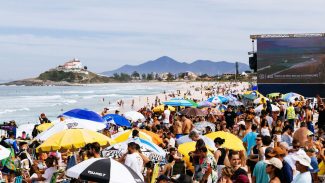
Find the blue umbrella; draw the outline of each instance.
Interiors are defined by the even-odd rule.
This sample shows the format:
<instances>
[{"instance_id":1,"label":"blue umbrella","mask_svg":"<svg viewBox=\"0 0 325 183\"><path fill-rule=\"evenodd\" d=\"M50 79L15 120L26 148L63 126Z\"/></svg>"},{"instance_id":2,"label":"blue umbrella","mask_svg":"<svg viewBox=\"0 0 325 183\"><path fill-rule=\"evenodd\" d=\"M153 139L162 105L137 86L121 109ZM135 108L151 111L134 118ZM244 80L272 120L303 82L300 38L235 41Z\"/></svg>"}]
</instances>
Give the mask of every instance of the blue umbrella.
<instances>
[{"instance_id":1,"label":"blue umbrella","mask_svg":"<svg viewBox=\"0 0 325 183\"><path fill-rule=\"evenodd\" d=\"M124 117L120 115L116 114L108 114L104 116L103 115L103 119L107 121L108 122L113 122L118 126L122 126L131 127L131 123Z\"/></svg>"},{"instance_id":2,"label":"blue umbrella","mask_svg":"<svg viewBox=\"0 0 325 183\"><path fill-rule=\"evenodd\" d=\"M100 122L105 122L103 118L98 114L95 112L83 109L75 109L68 111L62 114L64 116L70 117L73 118L83 119L91 121Z\"/></svg>"},{"instance_id":3,"label":"blue umbrella","mask_svg":"<svg viewBox=\"0 0 325 183\"><path fill-rule=\"evenodd\" d=\"M302 95L293 92L289 92L291 93L288 93L284 95L283 96L283 100L288 101L291 99L289 98L296 97L298 98Z\"/></svg>"}]
</instances>

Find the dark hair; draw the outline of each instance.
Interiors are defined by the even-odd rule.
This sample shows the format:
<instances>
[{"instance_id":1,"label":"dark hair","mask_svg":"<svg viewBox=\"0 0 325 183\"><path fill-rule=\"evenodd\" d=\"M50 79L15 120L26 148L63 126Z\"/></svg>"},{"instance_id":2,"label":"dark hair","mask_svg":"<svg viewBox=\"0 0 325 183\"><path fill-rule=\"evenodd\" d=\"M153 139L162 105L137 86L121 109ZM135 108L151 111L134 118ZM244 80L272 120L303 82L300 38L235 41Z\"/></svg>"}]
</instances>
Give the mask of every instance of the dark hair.
<instances>
[{"instance_id":1,"label":"dark hair","mask_svg":"<svg viewBox=\"0 0 325 183\"><path fill-rule=\"evenodd\" d=\"M100 152L100 144L97 142L93 142L90 146L90 148L94 149L95 152L98 153Z\"/></svg>"},{"instance_id":2,"label":"dark hair","mask_svg":"<svg viewBox=\"0 0 325 183\"><path fill-rule=\"evenodd\" d=\"M139 136L139 131L135 129L135 130L132 131L132 138L134 138Z\"/></svg>"},{"instance_id":3,"label":"dark hair","mask_svg":"<svg viewBox=\"0 0 325 183\"><path fill-rule=\"evenodd\" d=\"M207 148L208 147L204 146L200 148L199 151L202 152L206 153L207 152Z\"/></svg>"},{"instance_id":4,"label":"dark hair","mask_svg":"<svg viewBox=\"0 0 325 183\"><path fill-rule=\"evenodd\" d=\"M237 151L230 150L229 153L228 158L230 161L233 155L237 155L240 156L239 152Z\"/></svg>"},{"instance_id":5,"label":"dark hair","mask_svg":"<svg viewBox=\"0 0 325 183\"><path fill-rule=\"evenodd\" d=\"M306 127L306 123L305 122L301 122L300 125L300 127Z\"/></svg>"},{"instance_id":6,"label":"dark hair","mask_svg":"<svg viewBox=\"0 0 325 183\"><path fill-rule=\"evenodd\" d=\"M57 165L58 164L57 159L56 157L51 155L51 156L48 157L45 161L45 163L51 166L54 166L56 164Z\"/></svg>"},{"instance_id":7,"label":"dark hair","mask_svg":"<svg viewBox=\"0 0 325 183\"><path fill-rule=\"evenodd\" d=\"M148 161L145 165L146 168L151 168L151 170L154 166L154 163L152 161Z\"/></svg>"},{"instance_id":8,"label":"dark hair","mask_svg":"<svg viewBox=\"0 0 325 183\"><path fill-rule=\"evenodd\" d=\"M272 143L272 138L269 136L262 136L262 141L263 145L268 146Z\"/></svg>"},{"instance_id":9,"label":"dark hair","mask_svg":"<svg viewBox=\"0 0 325 183\"><path fill-rule=\"evenodd\" d=\"M252 124L251 128L252 130L253 131L257 130L257 125L256 124Z\"/></svg>"},{"instance_id":10,"label":"dark hair","mask_svg":"<svg viewBox=\"0 0 325 183\"><path fill-rule=\"evenodd\" d=\"M261 127L264 127L265 125L268 126L268 123L266 119L262 119L261 123Z\"/></svg>"},{"instance_id":11,"label":"dark hair","mask_svg":"<svg viewBox=\"0 0 325 183\"><path fill-rule=\"evenodd\" d=\"M128 142L128 147L132 148L133 149L137 149L137 144L134 142L130 142L129 144Z\"/></svg>"},{"instance_id":12,"label":"dark hair","mask_svg":"<svg viewBox=\"0 0 325 183\"><path fill-rule=\"evenodd\" d=\"M195 149L199 149L204 146L205 146L205 141L204 143L203 139L199 139L196 143L195 147L197 148Z\"/></svg>"},{"instance_id":13,"label":"dark hair","mask_svg":"<svg viewBox=\"0 0 325 183\"><path fill-rule=\"evenodd\" d=\"M226 140L219 137L218 137L214 139L214 143L217 144L222 145L225 141Z\"/></svg>"}]
</instances>

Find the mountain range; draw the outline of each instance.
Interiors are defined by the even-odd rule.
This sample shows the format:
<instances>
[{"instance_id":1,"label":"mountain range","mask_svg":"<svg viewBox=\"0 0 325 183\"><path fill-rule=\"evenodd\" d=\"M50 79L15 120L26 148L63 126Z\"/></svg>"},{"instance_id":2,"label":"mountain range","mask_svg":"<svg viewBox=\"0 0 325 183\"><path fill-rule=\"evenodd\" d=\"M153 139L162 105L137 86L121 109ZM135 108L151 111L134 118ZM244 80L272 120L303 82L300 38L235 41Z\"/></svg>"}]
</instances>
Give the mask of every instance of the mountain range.
<instances>
[{"instance_id":1,"label":"mountain range","mask_svg":"<svg viewBox=\"0 0 325 183\"><path fill-rule=\"evenodd\" d=\"M191 63L181 62L175 60L167 56L163 56L155 60L149 61L139 65L125 65L115 70L102 72L103 75L111 76L115 73L124 73L131 74L135 71L141 74L144 73L152 73L150 72L161 73L169 72L175 74L190 71L199 74L203 74L214 75L226 73L235 73L236 69L235 68L235 63L231 62L224 61L220 61L216 62L217 61L203 60L197 60ZM244 63L238 63L239 72L250 70L249 66Z\"/></svg>"}]
</instances>

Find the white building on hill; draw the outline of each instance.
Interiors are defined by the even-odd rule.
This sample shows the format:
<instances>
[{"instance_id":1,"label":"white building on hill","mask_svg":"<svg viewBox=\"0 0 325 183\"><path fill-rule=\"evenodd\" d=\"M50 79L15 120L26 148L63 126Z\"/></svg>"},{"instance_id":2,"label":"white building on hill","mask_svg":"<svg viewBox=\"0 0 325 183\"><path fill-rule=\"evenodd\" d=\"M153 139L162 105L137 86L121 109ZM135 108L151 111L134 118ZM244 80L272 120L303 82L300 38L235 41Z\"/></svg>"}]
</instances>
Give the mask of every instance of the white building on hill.
<instances>
[{"instance_id":1,"label":"white building on hill","mask_svg":"<svg viewBox=\"0 0 325 183\"><path fill-rule=\"evenodd\" d=\"M83 69L83 66L81 62L79 61L81 60L75 59L72 60L67 62L63 65L64 70L65 69Z\"/></svg>"}]
</instances>

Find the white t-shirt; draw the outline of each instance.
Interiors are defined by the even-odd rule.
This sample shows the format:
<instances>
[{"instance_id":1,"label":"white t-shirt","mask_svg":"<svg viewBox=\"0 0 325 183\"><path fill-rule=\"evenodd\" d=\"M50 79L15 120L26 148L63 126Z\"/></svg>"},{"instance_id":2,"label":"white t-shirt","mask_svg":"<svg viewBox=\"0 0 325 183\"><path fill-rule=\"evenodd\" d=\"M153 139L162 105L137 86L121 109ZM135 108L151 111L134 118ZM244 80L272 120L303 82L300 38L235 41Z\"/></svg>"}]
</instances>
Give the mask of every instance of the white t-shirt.
<instances>
[{"instance_id":1,"label":"white t-shirt","mask_svg":"<svg viewBox=\"0 0 325 183\"><path fill-rule=\"evenodd\" d=\"M273 118L269 116L266 116L266 120L267 120L269 126L272 127L273 125Z\"/></svg>"},{"instance_id":2,"label":"white t-shirt","mask_svg":"<svg viewBox=\"0 0 325 183\"><path fill-rule=\"evenodd\" d=\"M298 173L294 178L292 182L293 183L310 183L312 182L312 178L310 172L308 171L303 173Z\"/></svg>"},{"instance_id":3,"label":"white t-shirt","mask_svg":"<svg viewBox=\"0 0 325 183\"><path fill-rule=\"evenodd\" d=\"M142 174L143 164L143 160L139 154L138 153L134 153L132 154L128 154L125 159L125 163L124 164L129 167L136 173L137 173L139 177L143 180L144 180L144 178Z\"/></svg>"},{"instance_id":4,"label":"white t-shirt","mask_svg":"<svg viewBox=\"0 0 325 183\"><path fill-rule=\"evenodd\" d=\"M50 183L50 181L53 175L57 170L55 167L49 167L51 168L47 168L42 176L42 177L46 179L44 182L46 183Z\"/></svg>"},{"instance_id":5,"label":"white t-shirt","mask_svg":"<svg viewBox=\"0 0 325 183\"><path fill-rule=\"evenodd\" d=\"M170 112L171 114L170 110L166 109L168 110L164 110L164 118L163 123L168 124L169 124Z\"/></svg>"},{"instance_id":6,"label":"white t-shirt","mask_svg":"<svg viewBox=\"0 0 325 183\"><path fill-rule=\"evenodd\" d=\"M174 138L170 138L169 142L168 146L169 144L169 147L175 147L176 141Z\"/></svg>"}]
</instances>

